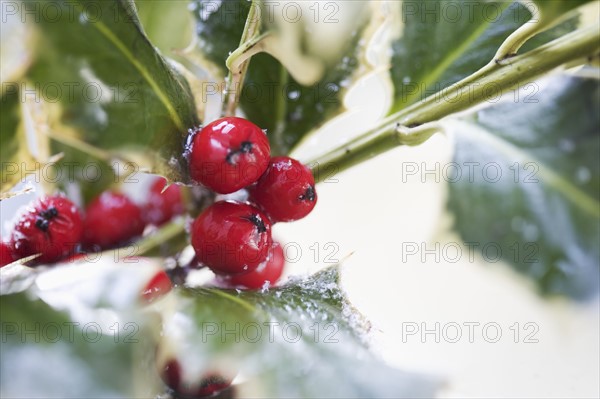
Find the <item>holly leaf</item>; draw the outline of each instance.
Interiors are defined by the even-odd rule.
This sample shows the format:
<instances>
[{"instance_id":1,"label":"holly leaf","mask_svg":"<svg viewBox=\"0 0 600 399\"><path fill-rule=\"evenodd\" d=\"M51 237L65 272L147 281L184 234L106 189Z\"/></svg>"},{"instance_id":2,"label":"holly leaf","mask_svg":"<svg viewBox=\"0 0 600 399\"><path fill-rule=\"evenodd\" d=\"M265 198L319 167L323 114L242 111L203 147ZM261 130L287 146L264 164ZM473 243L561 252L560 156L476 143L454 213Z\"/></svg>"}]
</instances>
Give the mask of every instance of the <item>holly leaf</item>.
<instances>
[{"instance_id":1,"label":"holly leaf","mask_svg":"<svg viewBox=\"0 0 600 399\"><path fill-rule=\"evenodd\" d=\"M126 398L155 397L165 391L157 372L154 355L156 348L156 332L159 326L157 315L147 308L141 294L147 285L162 268L158 261L146 258L130 258L115 260L118 252L90 254L89 258L66 262L47 269L41 268L30 269L14 264L0 269L1 292L0 299L0 317L2 348L0 359L0 374L2 378L0 393L2 397L77 398Z\"/></svg>"},{"instance_id":2,"label":"holly leaf","mask_svg":"<svg viewBox=\"0 0 600 399\"><path fill-rule=\"evenodd\" d=\"M393 53L391 75L395 90L394 102L390 114L427 97L441 92L447 87L472 74L490 62L506 38L533 17L529 9L519 2L496 2L474 3L466 0L456 1L437 0L425 2L397 2L397 12L403 23L403 28L398 39L393 42L392 47ZM576 15L553 28L534 37L527 42L521 51L527 51L573 30L577 27L578 16ZM439 101L452 101L441 95ZM539 2L555 4L563 2L557 1Z\"/></svg>"},{"instance_id":3,"label":"holly leaf","mask_svg":"<svg viewBox=\"0 0 600 399\"><path fill-rule=\"evenodd\" d=\"M263 6L260 12L263 22L262 31L272 34L263 43L266 52L254 55L251 59L241 93L240 107L248 118L268 132L274 154L286 154L307 134L344 110L343 100L346 90L359 73L365 47L359 43L370 30L366 28L370 11L367 3L357 2L343 4L332 2L325 4L304 5L300 4L293 5L299 18L292 20L282 13L289 5L276 3ZM193 2L197 26L198 45L203 58L211 64L211 70L221 78L227 75L226 61L230 54L238 48L249 10L257 5L245 0L224 1L217 3L206 0L197 0ZM320 31L324 28L338 27L327 34L326 40L315 32L311 38L311 30ZM331 43L328 52L317 48L312 42ZM216 84L209 91L216 93L220 92L221 86ZM288 68L294 68L291 74Z\"/></svg>"},{"instance_id":4,"label":"holly leaf","mask_svg":"<svg viewBox=\"0 0 600 399\"><path fill-rule=\"evenodd\" d=\"M166 321L159 359L165 362L177 358L189 384L198 383L197 376L217 373L231 377L232 370L239 371L245 382L235 388L240 397L341 397L348 398L371 397L433 397L438 385L433 379L392 369L368 351L365 335L370 326L351 306L340 289L338 267L332 267L303 280L293 280L281 287L262 292L239 292L208 288L186 289L178 293L178 305L171 319Z\"/></svg>"},{"instance_id":5,"label":"holly leaf","mask_svg":"<svg viewBox=\"0 0 600 399\"><path fill-rule=\"evenodd\" d=\"M64 314L56 311L38 299L30 299L26 292L0 297L0 320L2 340L2 355L0 359L0 372L2 379L0 390L2 397L34 397L57 398L106 397L132 397L130 381L130 372L127 368L131 345L116 345L109 336L96 337L94 330L87 334ZM30 378L35 375L35 382Z\"/></svg>"},{"instance_id":6,"label":"holly leaf","mask_svg":"<svg viewBox=\"0 0 600 399\"><path fill-rule=\"evenodd\" d=\"M28 1L23 5L35 13L27 20L36 21L35 26L39 33L38 50L35 61L26 75L46 101L61 105L52 118L51 133L54 153L63 152L64 157L60 165L85 171L92 164L97 164L102 178L85 187L96 193L115 181L109 168L116 169L117 175L135 172L139 170L157 172L173 180L188 181L183 152L184 140L190 128L198 124L193 97L186 81L170 66L144 34L132 1L123 0L107 1L56 1L57 14L50 17L36 1ZM75 180L85 181L86 173L63 173L64 178L75 175ZM87 172L94 177L99 173Z\"/></svg>"},{"instance_id":7,"label":"holly leaf","mask_svg":"<svg viewBox=\"0 0 600 399\"><path fill-rule=\"evenodd\" d=\"M465 241L488 261L504 260L535 283L543 293L567 295L581 300L598 292L600 277L600 248L600 162L597 155L600 150L600 137L597 130L600 122L600 85L597 79L585 79L561 75L532 83L526 91L515 92L514 97L447 124L454 134L455 144L454 163L456 172L462 172L461 178L453 171L450 175L448 208L454 216L455 227Z\"/></svg>"},{"instance_id":8,"label":"holly leaf","mask_svg":"<svg viewBox=\"0 0 600 399\"><path fill-rule=\"evenodd\" d=\"M19 21L19 16L16 12L16 4L7 4L0 28L2 33L0 39L0 78L1 82L0 105L0 174L1 178L0 185L0 200L11 196L8 192L20 179L19 169L21 163L35 164L27 150L21 122L21 110L22 94L19 85L14 83L20 80L31 62L32 56L32 33Z\"/></svg>"},{"instance_id":9,"label":"holly leaf","mask_svg":"<svg viewBox=\"0 0 600 399\"><path fill-rule=\"evenodd\" d=\"M159 392L148 388L154 384L141 383L143 378L158 378L151 364L140 359L143 350L152 350L142 333L129 337L112 335L97 323L93 322L83 324L72 320L65 313L55 310L39 299L30 297L28 292L0 296L0 320L2 344L2 355L0 359L0 374L2 378L0 393L1 397L54 398L129 398L154 396Z\"/></svg>"},{"instance_id":10,"label":"holly leaf","mask_svg":"<svg viewBox=\"0 0 600 399\"><path fill-rule=\"evenodd\" d=\"M33 185L29 184L19 190L8 191L27 176L32 176L31 180L44 186L49 185L49 180L54 180L54 175L50 171L55 163L61 158L63 154L50 155L47 128L48 103L27 97L27 93L33 89L24 81L21 86L9 82L4 88L6 89L0 100L1 117L3 121L0 127L2 129L1 136L3 144L1 156L1 165L2 175L0 200L9 198L32 190Z\"/></svg>"}]
</instances>

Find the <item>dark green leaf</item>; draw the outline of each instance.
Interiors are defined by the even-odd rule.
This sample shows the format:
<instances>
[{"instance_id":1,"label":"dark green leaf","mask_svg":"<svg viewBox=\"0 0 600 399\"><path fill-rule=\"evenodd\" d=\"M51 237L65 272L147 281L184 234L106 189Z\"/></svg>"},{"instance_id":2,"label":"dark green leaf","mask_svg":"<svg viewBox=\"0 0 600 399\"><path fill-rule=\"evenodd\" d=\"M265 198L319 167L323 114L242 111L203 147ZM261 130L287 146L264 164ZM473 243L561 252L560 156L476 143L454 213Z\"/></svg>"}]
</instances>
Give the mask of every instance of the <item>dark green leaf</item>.
<instances>
[{"instance_id":1,"label":"dark green leaf","mask_svg":"<svg viewBox=\"0 0 600 399\"><path fill-rule=\"evenodd\" d=\"M187 289L178 294L179 306L172 320L168 320L162 348L168 348L160 355L164 359L177 358L189 375L201 375L213 370L224 371L239 370L247 382L238 387L241 397L320 397L368 398L432 397L438 384L430 379L393 369L377 359L368 351L364 335L370 326L346 300L339 287L338 268L334 267L323 271L305 280L293 281L281 287L262 292L240 292L215 289Z\"/></svg>"},{"instance_id":2,"label":"dark green leaf","mask_svg":"<svg viewBox=\"0 0 600 399\"><path fill-rule=\"evenodd\" d=\"M55 1L58 12L51 17L37 1L26 2L27 6L36 11L37 27L40 31L40 51L28 75L48 101L62 105L61 124L53 127L55 135L71 136L115 157L133 158L140 166L177 180L187 181L185 162L182 157L184 139L189 128L198 123L193 98L186 81L169 65L143 33L133 3L125 0L113 1ZM66 152L62 163L72 162L81 169L96 161L85 149L74 150L72 146L56 143L54 150ZM105 164L101 164L102 180L90 186L96 191L114 181ZM112 163L110 159L104 159L105 163Z\"/></svg>"},{"instance_id":3,"label":"dark green leaf","mask_svg":"<svg viewBox=\"0 0 600 399\"><path fill-rule=\"evenodd\" d=\"M459 179L455 173L450 184L449 210L455 215L455 226L467 243L472 242L476 250L483 250L484 259L495 261L502 259L513 265L517 270L533 280L544 293L569 295L575 298L585 298L597 292L599 284L600 236L600 137L597 132L600 121L600 85L598 80L561 76L532 83L526 92L520 92L517 97L482 110L472 117L455 125L456 139L454 160L463 173ZM469 164L473 171L467 175Z\"/></svg>"},{"instance_id":4,"label":"dark green leaf","mask_svg":"<svg viewBox=\"0 0 600 399\"><path fill-rule=\"evenodd\" d=\"M266 54L260 54L252 58L245 85L246 94L242 95L241 106L247 116L269 132L271 141L274 149L274 153L284 154L288 152L308 133L322 126L325 122L343 111L343 97L348 84L348 79L359 63L356 52L350 51L344 59L326 73L322 80L311 86L304 86L295 81L285 70L283 66L271 56ZM356 46L358 37L351 38L352 46Z\"/></svg>"},{"instance_id":5,"label":"dark green leaf","mask_svg":"<svg viewBox=\"0 0 600 399\"><path fill-rule=\"evenodd\" d=\"M263 53L252 57L241 96L240 105L247 117L262 128L267 129L274 154L286 153L306 135L343 110L342 100L352 74L356 71L359 64L359 42L363 26L358 26L351 36L344 40L344 54L327 68L323 77L315 84L308 86L298 83L286 70L281 63L270 55ZM195 4L199 47L205 58L216 66L224 77L227 73L225 62L231 52L237 49L251 3L245 0L232 0L216 3L209 0L196 0ZM352 23L340 19L338 23ZM270 15L267 11L263 11L263 15ZM262 30L271 29L265 25Z\"/></svg>"},{"instance_id":6,"label":"dark green leaf","mask_svg":"<svg viewBox=\"0 0 600 399\"><path fill-rule=\"evenodd\" d=\"M509 35L531 18L531 14L527 8L518 2L481 2L436 0L424 2L404 2L398 6L404 26L400 38L393 43L392 69L391 73L395 89L395 97L392 113L436 93L470 75L491 61L499 47ZM576 16L551 30L530 40L524 50L533 48L574 29L576 24Z\"/></svg>"}]
</instances>

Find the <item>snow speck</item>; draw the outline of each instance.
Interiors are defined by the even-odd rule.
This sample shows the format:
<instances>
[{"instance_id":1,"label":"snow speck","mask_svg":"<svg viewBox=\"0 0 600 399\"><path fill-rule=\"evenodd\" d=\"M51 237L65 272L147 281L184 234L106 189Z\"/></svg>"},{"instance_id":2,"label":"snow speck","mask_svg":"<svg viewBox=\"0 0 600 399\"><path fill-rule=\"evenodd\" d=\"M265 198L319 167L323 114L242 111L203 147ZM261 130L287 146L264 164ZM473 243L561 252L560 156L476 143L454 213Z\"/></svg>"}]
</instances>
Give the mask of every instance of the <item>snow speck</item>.
<instances>
[{"instance_id":1,"label":"snow speck","mask_svg":"<svg viewBox=\"0 0 600 399\"><path fill-rule=\"evenodd\" d=\"M300 96L300 92L297 90L293 90L288 93L288 98L291 100L295 100L299 98Z\"/></svg>"},{"instance_id":2,"label":"snow speck","mask_svg":"<svg viewBox=\"0 0 600 399\"><path fill-rule=\"evenodd\" d=\"M571 140L567 139L563 139L559 141L558 146L561 151L565 153L572 153L575 149L575 143Z\"/></svg>"},{"instance_id":3,"label":"snow speck","mask_svg":"<svg viewBox=\"0 0 600 399\"><path fill-rule=\"evenodd\" d=\"M531 242L537 241L537 240L539 236L539 230L537 226L533 224L529 223L527 223L524 227L522 233L523 237L526 241Z\"/></svg>"},{"instance_id":4,"label":"snow speck","mask_svg":"<svg viewBox=\"0 0 600 399\"><path fill-rule=\"evenodd\" d=\"M581 183L585 183L589 182L591 178L591 174L590 170L586 167L582 167L577 168L576 174L576 178L577 182Z\"/></svg>"},{"instance_id":5,"label":"snow speck","mask_svg":"<svg viewBox=\"0 0 600 399\"><path fill-rule=\"evenodd\" d=\"M263 293L263 294L268 292L271 284L269 280L266 280L262 286L261 289L261 293Z\"/></svg>"}]
</instances>

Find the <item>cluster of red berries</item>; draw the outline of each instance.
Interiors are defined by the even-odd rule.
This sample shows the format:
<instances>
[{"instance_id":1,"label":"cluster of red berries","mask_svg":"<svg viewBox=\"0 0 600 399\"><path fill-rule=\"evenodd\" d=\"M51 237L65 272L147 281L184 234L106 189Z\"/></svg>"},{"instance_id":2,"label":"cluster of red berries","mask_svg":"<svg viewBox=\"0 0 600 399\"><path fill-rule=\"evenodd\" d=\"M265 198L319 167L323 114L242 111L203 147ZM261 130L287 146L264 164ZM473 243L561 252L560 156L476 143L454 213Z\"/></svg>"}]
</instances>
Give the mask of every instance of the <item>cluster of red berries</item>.
<instances>
[{"instance_id":1,"label":"cluster of red berries","mask_svg":"<svg viewBox=\"0 0 600 399\"><path fill-rule=\"evenodd\" d=\"M266 282L273 284L281 277L284 266L283 248L271 238L271 228L274 223L294 221L304 217L314 208L317 199L314 179L309 169L294 159L287 157L270 157L270 145L265 132L249 121L234 116L220 119L192 132L186 154L192 180L220 194L229 194L245 189L246 202L218 201L203 211L191 224L191 242L200 266L206 266L218 275L221 283L255 289L261 288ZM0 242L1 266L22 258L39 255L28 264L46 264L74 257L78 254L118 247L142 235L147 224L158 226L185 211L180 185L172 185L165 189L166 180L161 178L154 181L148 192L145 205L139 206L122 192L106 191L91 201L83 213L69 199L61 195L40 198L27 206L15 222L9 240Z\"/></svg>"},{"instance_id":2,"label":"cluster of red berries","mask_svg":"<svg viewBox=\"0 0 600 399\"><path fill-rule=\"evenodd\" d=\"M260 288L267 282L273 284L279 279L284 267L284 259L282 247L271 238L272 223L298 220L309 214L315 206L317 198L314 179L310 170L295 159L287 157L271 157L269 141L264 131L247 120L235 117L227 117L215 121L194 132L190 137L187 155L192 179L219 194L230 194L246 188L248 196L248 202L228 201L218 201L202 212L191 225L191 241L198 260L220 276L221 280L232 285L240 285L249 288Z\"/></svg>"},{"instance_id":3,"label":"cluster of red berries","mask_svg":"<svg viewBox=\"0 0 600 399\"><path fill-rule=\"evenodd\" d=\"M106 191L91 201L83 214L71 200L61 194L39 198L26 206L18 216L7 241L2 241L1 267L20 259L34 255L38 255L30 264L46 264L77 257L84 252L93 252L122 245L141 235L148 224L159 225L184 211L180 188L176 186L171 186L161 193L167 181L161 178L153 183L148 193L149 199L143 206L139 206L123 193L112 191Z\"/></svg>"},{"instance_id":4,"label":"cluster of red berries","mask_svg":"<svg viewBox=\"0 0 600 399\"><path fill-rule=\"evenodd\" d=\"M223 285L256 289L277 282L283 272L285 261L282 246L273 240L271 233L273 223L298 220L310 213L316 204L315 180L307 167L290 157L271 157L269 141L264 131L252 123L242 118L228 117L220 119L192 132L185 155L188 161L192 180L218 194L231 194L243 189L244 202L227 200L217 201L204 210L191 224L191 242L196 254L192 267L206 266L213 271ZM147 200L140 206L122 192L107 191L92 200L83 212L63 194L42 197L27 205L17 217L7 242L0 240L0 267L20 259L37 255L26 263L32 266L82 258L83 254L122 246L141 236L148 225L160 226L175 216L186 212L180 186L172 185L165 189L166 180L161 178L154 181L147 193ZM228 387L232 379L215 376L203 377L199 386L190 386L182 381L178 362L172 359L161 372L166 384L177 393L201 397L213 394ZM142 293L142 299L147 303L169 291L172 285L168 275L163 271L152 278Z\"/></svg>"}]
</instances>

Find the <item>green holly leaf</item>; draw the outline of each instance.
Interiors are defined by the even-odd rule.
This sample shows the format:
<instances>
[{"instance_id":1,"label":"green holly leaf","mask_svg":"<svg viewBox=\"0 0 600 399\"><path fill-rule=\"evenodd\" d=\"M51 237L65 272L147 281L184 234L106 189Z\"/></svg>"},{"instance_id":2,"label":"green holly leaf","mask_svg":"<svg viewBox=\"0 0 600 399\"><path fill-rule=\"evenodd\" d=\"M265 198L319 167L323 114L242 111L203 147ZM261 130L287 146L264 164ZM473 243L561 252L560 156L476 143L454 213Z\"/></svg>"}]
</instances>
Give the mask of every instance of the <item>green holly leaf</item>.
<instances>
[{"instance_id":1,"label":"green holly leaf","mask_svg":"<svg viewBox=\"0 0 600 399\"><path fill-rule=\"evenodd\" d=\"M337 3L315 4L311 7L295 4L303 18L293 22L287 17L281 18L283 10L288 8L285 4L270 4L260 12L263 22L261 32L270 32L273 40L264 42L268 53L260 53L252 57L241 94L240 107L250 120L267 130L274 154L286 154L307 134L323 125L326 121L344 111L343 100L345 92L361 65L364 46L359 44L365 32L370 10L367 2L355 2L341 5ZM224 1L217 3L206 0L196 0L193 4L197 23L198 45L203 58L211 64L211 70L222 78L228 73L225 62L231 53L238 48L246 19L252 3L245 0ZM333 26L342 28L329 34L327 38L310 36L310 31ZM315 47L311 42L331 43L328 53ZM218 94L223 86L216 84L207 91ZM291 74L288 68L294 68Z\"/></svg>"},{"instance_id":2,"label":"green holly leaf","mask_svg":"<svg viewBox=\"0 0 600 399\"><path fill-rule=\"evenodd\" d=\"M162 391L152 381L158 378L151 362L144 361L143 351L152 351L152 346L146 332L137 328L137 324L129 324L137 332L133 335L111 335L107 328L95 322L81 323L73 320L65 313L54 309L39 299L33 298L26 292L16 294L0 296L0 327L2 343L2 355L0 359L0 372L2 376L1 397L86 398L122 398L153 397Z\"/></svg>"},{"instance_id":3,"label":"green holly leaf","mask_svg":"<svg viewBox=\"0 0 600 399\"><path fill-rule=\"evenodd\" d=\"M597 79L586 79L564 76L559 76L532 83L526 91L515 92L515 96L457 121L449 122L455 141L454 161L462 173L461 178L452 171L449 184L450 192L448 207L454 216L455 227L467 243L487 260L495 262L501 259L512 265L515 269L535 282L542 293L568 295L575 298L585 298L596 293L599 285L600 197L600 137L597 132L600 121L600 85Z\"/></svg>"},{"instance_id":4,"label":"green holly leaf","mask_svg":"<svg viewBox=\"0 0 600 399\"><path fill-rule=\"evenodd\" d=\"M391 75L395 89L394 102L390 114L434 94L441 93L440 101L453 101L443 97L443 90L449 86L472 74L493 60L495 54L506 38L524 24L532 19L532 15L528 8L518 2L482 2L436 0L425 2L407 2L397 3L397 12L403 23L403 28L398 39L393 42L392 47L393 53ZM579 18L575 16L548 31L534 37L528 41L522 51L527 51L575 29ZM554 0L544 3L559 3Z\"/></svg>"},{"instance_id":5,"label":"green holly leaf","mask_svg":"<svg viewBox=\"0 0 600 399\"><path fill-rule=\"evenodd\" d=\"M370 326L348 302L339 286L339 270L334 266L304 280L293 280L281 287L262 292L239 292L208 288L186 289L177 293L177 307L171 319L166 321L159 359L165 362L172 359L178 359L186 376L198 376L214 373L232 376L232 370L239 371L245 382L235 388L241 397L341 397L348 398L371 397L433 397L439 383L430 378L393 369L374 356L368 349L365 336ZM188 383L193 384L198 379L191 378Z\"/></svg>"},{"instance_id":6,"label":"green holly leaf","mask_svg":"<svg viewBox=\"0 0 600 399\"><path fill-rule=\"evenodd\" d=\"M51 268L30 269L15 264L0 268L0 327L2 343L2 355L0 359L0 372L2 376L1 397L88 398L128 398L155 397L165 391L158 374L155 361L156 339L160 316L146 306L141 294L151 279L162 270L159 261L146 258L131 258L116 260L117 253L90 254L88 258L55 265Z\"/></svg>"},{"instance_id":7,"label":"green holly leaf","mask_svg":"<svg viewBox=\"0 0 600 399\"><path fill-rule=\"evenodd\" d=\"M0 372L3 380L0 389L1 397L43 397L47 398L104 397L132 397L130 381L130 371L127 366L132 344L122 345L114 344L112 337L104 336L97 337L94 330L88 334L68 318L64 313L58 312L38 299L30 299L26 292L0 297L0 321L2 340L2 355L0 359Z\"/></svg>"},{"instance_id":8,"label":"green holly leaf","mask_svg":"<svg viewBox=\"0 0 600 399\"><path fill-rule=\"evenodd\" d=\"M65 153L60 165L74 169L75 173L63 173L64 180L90 181L85 187L87 197L118 181L111 172L116 168L116 176L141 171L150 171L162 174L173 180L187 181L186 165L183 156L184 142L190 128L198 124L193 97L186 80L176 71L147 38L140 24L133 2L125 0L105 1L59 1L54 3L57 9L56 15L46 13L38 0L23 3L36 14L29 18L38 34L38 51L34 62L27 74L27 78L45 101L55 105L49 117L53 153ZM96 170L84 173L90 166L96 164Z\"/></svg>"}]
</instances>

